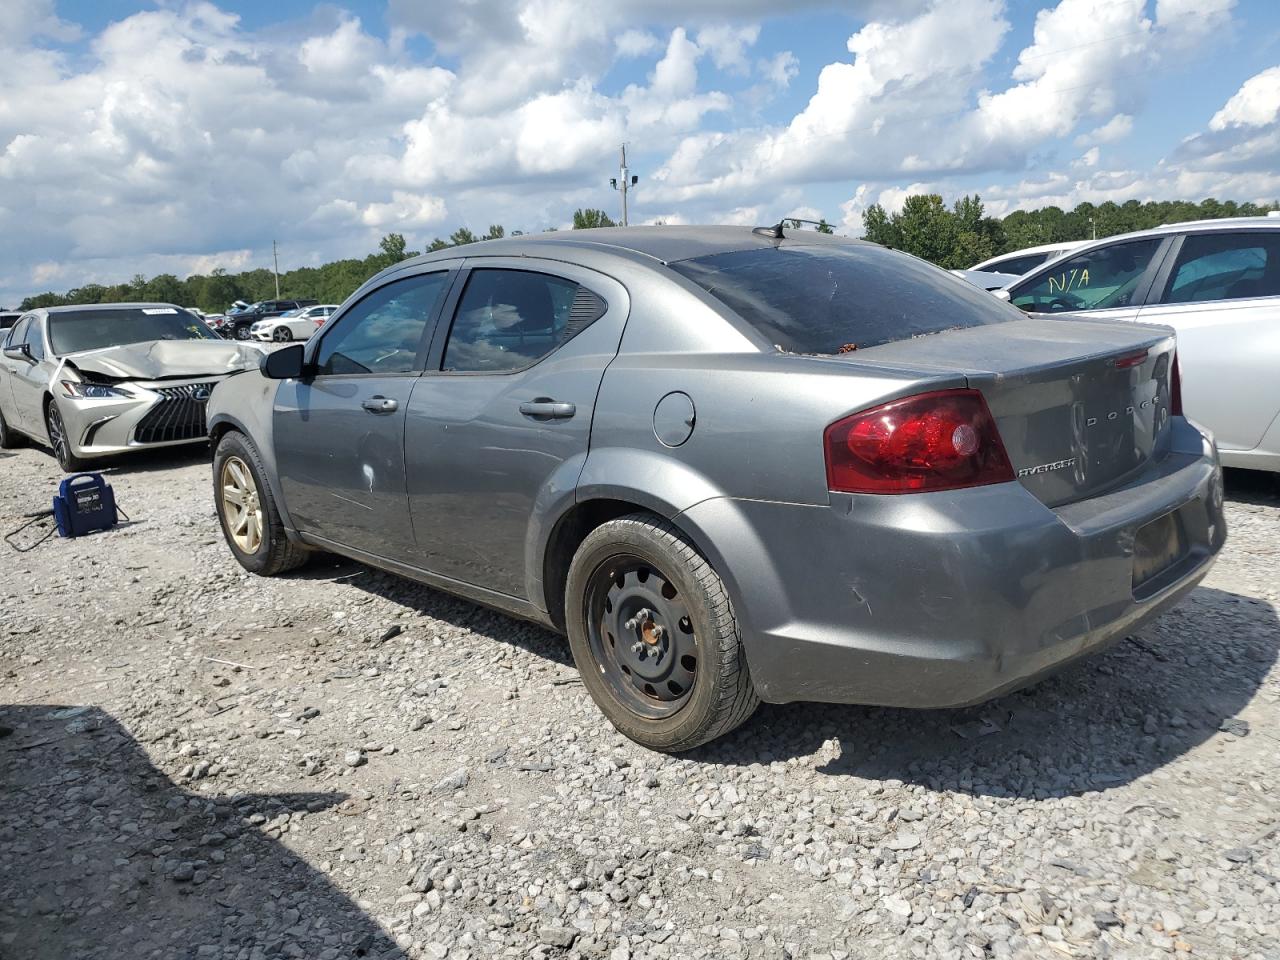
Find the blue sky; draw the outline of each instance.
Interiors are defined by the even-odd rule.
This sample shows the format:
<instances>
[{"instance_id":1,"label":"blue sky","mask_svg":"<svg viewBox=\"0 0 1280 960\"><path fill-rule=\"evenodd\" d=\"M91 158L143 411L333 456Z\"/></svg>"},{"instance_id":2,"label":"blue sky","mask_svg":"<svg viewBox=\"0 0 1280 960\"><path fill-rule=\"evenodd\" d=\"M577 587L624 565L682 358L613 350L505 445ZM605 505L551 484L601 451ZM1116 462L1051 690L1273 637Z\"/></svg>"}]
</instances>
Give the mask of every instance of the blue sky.
<instances>
[{"instance_id":1,"label":"blue sky","mask_svg":"<svg viewBox=\"0 0 1280 960\"><path fill-rule=\"evenodd\" d=\"M337 2L214 0L7 0L0 8L0 304L40 290L153 274L263 265L276 238L289 266L366 253L394 229L418 247L461 226L536 230L564 226L579 205L618 211L618 195L607 186L623 139L641 182L632 197L632 222L767 222L786 214L824 217L854 235L870 202L893 207L909 192L980 193L993 213L1053 203L1178 197L1269 200L1280 194L1280 7L1270 0L455 0L445 6L405 0Z\"/></svg>"}]
</instances>

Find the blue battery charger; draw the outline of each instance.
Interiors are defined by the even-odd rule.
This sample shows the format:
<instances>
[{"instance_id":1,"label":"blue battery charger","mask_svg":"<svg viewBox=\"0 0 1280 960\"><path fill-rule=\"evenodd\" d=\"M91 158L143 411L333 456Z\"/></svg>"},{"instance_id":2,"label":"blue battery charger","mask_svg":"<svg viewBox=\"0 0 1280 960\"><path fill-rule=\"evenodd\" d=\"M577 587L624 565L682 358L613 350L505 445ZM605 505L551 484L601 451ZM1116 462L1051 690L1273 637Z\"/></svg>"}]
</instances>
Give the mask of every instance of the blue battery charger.
<instances>
[{"instance_id":1,"label":"blue battery charger","mask_svg":"<svg viewBox=\"0 0 1280 960\"><path fill-rule=\"evenodd\" d=\"M68 477L61 481L58 492L53 499L53 513L59 537L72 538L93 532L113 528L118 522L118 513L112 488L99 473L82 473Z\"/></svg>"}]
</instances>

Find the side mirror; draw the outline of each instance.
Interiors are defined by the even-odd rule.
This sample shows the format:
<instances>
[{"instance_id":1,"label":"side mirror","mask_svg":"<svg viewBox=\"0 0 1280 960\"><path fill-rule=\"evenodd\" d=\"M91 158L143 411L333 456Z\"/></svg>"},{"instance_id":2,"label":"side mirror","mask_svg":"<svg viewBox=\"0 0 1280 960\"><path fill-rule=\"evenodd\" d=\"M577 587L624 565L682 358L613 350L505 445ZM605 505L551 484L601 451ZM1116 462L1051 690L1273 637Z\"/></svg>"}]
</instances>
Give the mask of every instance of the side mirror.
<instances>
[{"instance_id":1,"label":"side mirror","mask_svg":"<svg viewBox=\"0 0 1280 960\"><path fill-rule=\"evenodd\" d=\"M8 346L4 348L3 353L6 358L27 362L34 362L30 352L30 347L25 343Z\"/></svg>"},{"instance_id":2,"label":"side mirror","mask_svg":"<svg viewBox=\"0 0 1280 960\"><path fill-rule=\"evenodd\" d=\"M991 291L995 297L1006 302L1011 302L1011 295L1008 289L999 288Z\"/></svg>"},{"instance_id":3,"label":"side mirror","mask_svg":"<svg viewBox=\"0 0 1280 960\"><path fill-rule=\"evenodd\" d=\"M304 370L304 348L302 344L294 344L271 352L264 355L260 361L260 370L264 376L270 379L296 379L302 377Z\"/></svg>"}]
</instances>

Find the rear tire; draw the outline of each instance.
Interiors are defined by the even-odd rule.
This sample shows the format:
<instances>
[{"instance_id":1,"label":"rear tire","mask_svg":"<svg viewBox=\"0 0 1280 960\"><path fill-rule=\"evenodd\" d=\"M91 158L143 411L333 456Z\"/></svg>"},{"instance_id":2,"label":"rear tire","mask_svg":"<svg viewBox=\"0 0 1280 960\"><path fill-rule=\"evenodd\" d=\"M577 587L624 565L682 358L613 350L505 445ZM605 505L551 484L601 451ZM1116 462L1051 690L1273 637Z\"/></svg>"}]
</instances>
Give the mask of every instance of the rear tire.
<instances>
[{"instance_id":1,"label":"rear tire","mask_svg":"<svg viewBox=\"0 0 1280 960\"><path fill-rule=\"evenodd\" d=\"M566 625L572 652L586 689L615 728L640 745L663 752L686 751L724 735L747 720L759 704L726 587L709 563L672 524L653 515L637 513L604 523L589 534L577 550L571 564L566 593ZM664 672L663 660L672 657Z\"/></svg>"},{"instance_id":2,"label":"rear tire","mask_svg":"<svg viewBox=\"0 0 1280 960\"><path fill-rule=\"evenodd\" d=\"M215 508L223 534L234 557L248 571L263 576L273 576L299 567L309 559L309 551L288 538L274 497L265 479L266 473L259 454L252 442L240 432L230 431L220 439L213 457L213 477Z\"/></svg>"},{"instance_id":3,"label":"rear tire","mask_svg":"<svg viewBox=\"0 0 1280 960\"><path fill-rule=\"evenodd\" d=\"M20 446L22 442L21 436L7 424L4 418L2 409L0 412L0 449L11 449Z\"/></svg>"},{"instance_id":4,"label":"rear tire","mask_svg":"<svg viewBox=\"0 0 1280 960\"><path fill-rule=\"evenodd\" d=\"M46 401L45 408L46 429L54 455L63 471L71 474L83 472L90 466L89 462L79 457L73 452L67 431L55 401L51 398Z\"/></svg>"}]
</instances>

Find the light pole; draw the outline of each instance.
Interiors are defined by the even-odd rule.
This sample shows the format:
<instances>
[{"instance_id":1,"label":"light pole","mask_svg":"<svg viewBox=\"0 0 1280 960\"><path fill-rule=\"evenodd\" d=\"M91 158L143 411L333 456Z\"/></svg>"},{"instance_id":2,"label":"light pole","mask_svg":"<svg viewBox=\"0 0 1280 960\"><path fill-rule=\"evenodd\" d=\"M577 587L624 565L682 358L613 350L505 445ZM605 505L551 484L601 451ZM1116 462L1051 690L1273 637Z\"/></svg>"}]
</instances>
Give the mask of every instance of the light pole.
<instances>
[{"instance_id":1,"label":"light pole","mask_svg":"<svg viewBox=\"0 0 1280 960\"><path fill-rule=\"evenodd\" d=\"M622 226L628 226L628 189L638 183L638 176L630 175L627 165L625 143L621 147L621 156L619 177L610 179L611 186L621 191L622 211Z\"/></svg>"}]
</instances>

